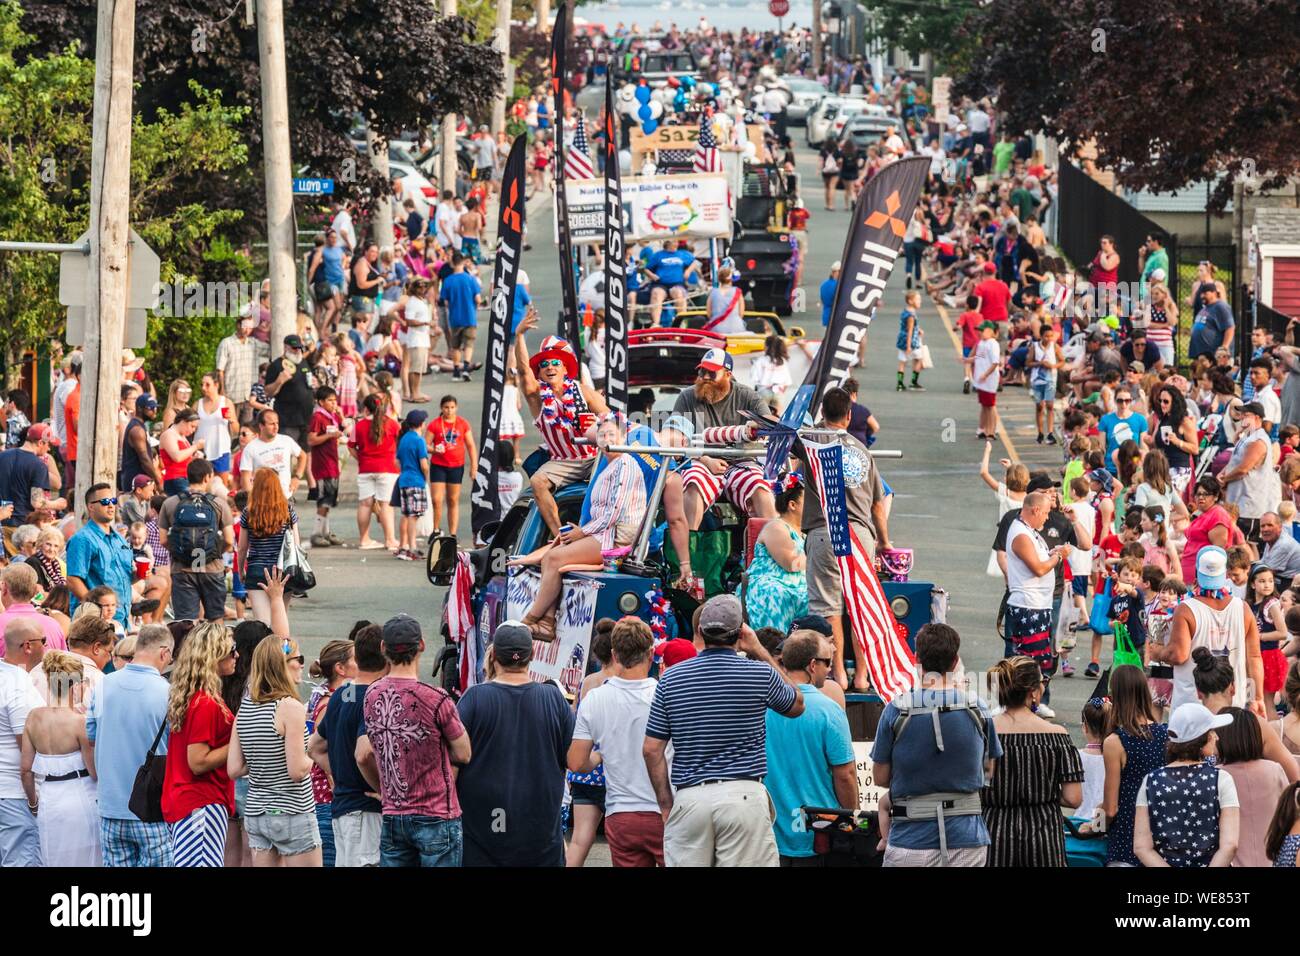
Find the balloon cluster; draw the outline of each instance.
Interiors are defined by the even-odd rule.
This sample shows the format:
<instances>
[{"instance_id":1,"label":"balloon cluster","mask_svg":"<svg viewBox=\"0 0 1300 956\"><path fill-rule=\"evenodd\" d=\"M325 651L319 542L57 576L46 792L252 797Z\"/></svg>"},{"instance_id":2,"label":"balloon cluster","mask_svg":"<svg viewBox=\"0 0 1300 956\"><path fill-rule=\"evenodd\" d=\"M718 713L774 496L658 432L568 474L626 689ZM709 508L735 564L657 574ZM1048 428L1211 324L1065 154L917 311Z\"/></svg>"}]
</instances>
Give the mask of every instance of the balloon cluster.
<instances>
[{"instance_id":1,"label":"balloon cluster","mask_svg":"<svg viewBox=\"0 0 1300 956\"><path fill-rule=\"evenodd\" d=\"M674 114L683 114L694 105L716 105L720 89L717 84L699 81L693 76L676 77L671 75L663 88L652 89L644 79L638 84L626 84L618 91L616 109L639 124L643 133L650 134L656 131L670 108Z\"/></svg>"}]
</instances>

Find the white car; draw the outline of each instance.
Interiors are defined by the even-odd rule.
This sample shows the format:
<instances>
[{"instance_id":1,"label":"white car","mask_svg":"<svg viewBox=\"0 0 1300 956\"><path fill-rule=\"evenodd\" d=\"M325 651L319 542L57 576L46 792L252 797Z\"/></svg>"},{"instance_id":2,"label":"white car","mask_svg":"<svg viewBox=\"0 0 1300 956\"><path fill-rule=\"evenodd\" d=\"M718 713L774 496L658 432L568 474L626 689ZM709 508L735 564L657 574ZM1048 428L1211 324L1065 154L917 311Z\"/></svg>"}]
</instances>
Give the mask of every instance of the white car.
<instances>
[{"instance_id":1,"label":"white car","mask_svg":"<svg viewBox=\"0 0 1300 956\"><path fill-rule=\"evenodd\" d=\"M391 176L400 178L403 188L403 196L414 200L417 212L428 222L432 206L437 204L438 191L426 176L413 166L406 163L393 160L390 153L389 167Z\"/></svg>"},{"instance_id":2,"label":"white car","mask_svg":"<svg viewBox=\"0 0 1300 956\"><path fill-rule=\"evenodd\" d=\"M786 109L787 120L790 124L797 125L804 124L810 111L827 93L825 86L816 80L800 76L785 76L781 81L790 91L792 98Z\"/></svg>"},{"instance_id":3,"label":"white car","mask_svg":"<svg viewBox=\"0 0 1300 956\"><path fill-rule=\"evenodd\" d=\"M823 97L807 115L806 122L806 136L809 147L819 147L830 136L837 138L848 116L866 112L869 107L873 109L884 109L870 104L864 96L828 96ZM838 128L834 127L838 120Z\"/></svg>"},{"instance_id":4,"label":"white car","mask_svg":"<svg viewBox=\"0 0 1300 956\"><path fill-rule=\"evenodd\" d=\"M862 117L878 120L882 125L882 129L890 123L892 119L885 107L862 100L851 99L839 108L831 121L828 135L838 142L842 139L847 125L851 119L855 120Z\"/></svg>"}]
</instances>

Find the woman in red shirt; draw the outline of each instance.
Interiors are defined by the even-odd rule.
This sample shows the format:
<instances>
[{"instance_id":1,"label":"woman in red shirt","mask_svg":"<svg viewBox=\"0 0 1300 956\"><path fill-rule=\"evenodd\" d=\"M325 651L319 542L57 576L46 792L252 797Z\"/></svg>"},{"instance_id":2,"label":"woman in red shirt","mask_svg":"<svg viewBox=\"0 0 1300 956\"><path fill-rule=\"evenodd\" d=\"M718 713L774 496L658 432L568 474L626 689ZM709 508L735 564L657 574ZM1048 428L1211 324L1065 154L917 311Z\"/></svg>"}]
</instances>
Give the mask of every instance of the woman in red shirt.
<instances>
[{"instance_id":1,"label":"woman in red shirt","mask_svg":"<svg viewBox=\"0 0 1300 956\"><path fill-rule=\"evenodd\" d=\"M174 867L223 867L228 822L235 812L234 785L227 772L227 756L234 718L222 697L222 678L234 673L237 655L234 643L223 622L201 622L190 631L173 666L166 722L171 731L168 743L162 802L163 819L171 826Z\"/></svg>"},{"instance_id":2,"label":"woman in red shirt","mask_svg":"<svg viewBox=\"0 0 1300 956\"><path fill-rule=\"evenodd\" d=\"M396 554L399 544L393 529L393 519L390 502L400 469L397 460L398 422L386 414L386 399L380 391L366 395L363 405L366 416L356 422L349 445L358 461L358 501L357 520L361 550L372 550L384 547ZM385 538L383 546L368 536L372 512L377 518Z\"/></svg>"},{"instance_id":3,"label":"woman in red shirt","mask_svg":"<svg viewBox=\"0 0 1300 956\"><path fill-rule=\"evenodd\" d=\"M478 453L469 423L457 414L458 405L455 396L447 395L440 400L440 414L427 425L426 436L429 452L430 495L432 500L432 516L435 527L444 529L445 533L455 537L458 529L460 491L464 479L467 456L471 476L477 471ZM444 504L446 508L446 523L441 523Z\"/></svg>"}]
</instances>

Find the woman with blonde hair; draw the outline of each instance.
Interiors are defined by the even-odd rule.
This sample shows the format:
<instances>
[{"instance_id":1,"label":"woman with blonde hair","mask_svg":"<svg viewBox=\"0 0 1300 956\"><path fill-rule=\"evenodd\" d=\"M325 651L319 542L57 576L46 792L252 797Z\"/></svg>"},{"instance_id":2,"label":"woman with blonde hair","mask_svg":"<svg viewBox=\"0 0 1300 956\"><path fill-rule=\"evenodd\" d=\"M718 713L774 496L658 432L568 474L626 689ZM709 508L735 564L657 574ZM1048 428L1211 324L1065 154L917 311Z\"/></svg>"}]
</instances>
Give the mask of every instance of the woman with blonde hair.
<instances>
[{"instance_id":1,"label":"woman with blonde hair","mask_svg":"<svg viewBox=\"0 0 1300 956\"><path fill-rule=\"evenodd\" d=\"M222 622L204 621L194 626L185 639L173 665L167 715L170 732L162 800L163 817L171 828L174 867L223 867L228 826L235 809L234 786L226 768L234 718L222 697L222 679L234 672L237 654L233 638Z\"/></svg>"},{"instance_id":2,"label":"woman with blonde hair","mask_svg":"<svg viewBox=\"0 0 1300 956\"><path fill-rule=\"evenodd\" d=\"M312 734L323 718L331 697L338 688L354 680L358 674L353 640L340 639L328 642L308 668L310 676L322 681L311 690L306 710L308 736ZM322 841L322 867L335 866L335 847L332 824L332 781L318 765L313 764L311 771L311 782L317 820Z\"/></svg>"},{"instance_id":3,"label":"woman with blonde hair","mask_svg":"<svg viewBox=\"0 0 1300 956\"><path fill-rule=\"evenodd\" d=\"M21 743L21 775L26 793L36 795L35 812L44 865L50 867L97 867L101 865L99 813L93 751L87 735L84 714L79 710L84 686L83 657L63 651L48 650L43 657L37 671L48 687L48 705L34 708L27 715Z\"/></svg>"},{"instance_id":4,"label":"woman with blonde hair","mask_svg":"<svg viewBox=\"0 0 1300 956\"><path fill-rule=\"evenodd\" d=\"M255 617L266 624L271 625L271 602L263 589L267 570L277 567L285 535L291 533L295 542L299 541L298 517L291 502L285 497L277 474L272 469L263 468L256 470L247 506L240 514L241 530L238 551L240 565L244 570L243 579ZM287 605L289 599L287 594L284 600Z\"/></svg>"},{"instance_id":5,"label":"woman with blonde hair","mask_svg":"<svg viewBox=\"0 0 1300 956\"><path fill-rule=\"evenodd\" d=\"M161 430L166 430L174 423L177 413L191 407L190 402L192 394L192 388L186 380L178 378L172 382L169 388L166 403L160 417L161 425Z\"/></svg>"},{"instance_id":6,"label":"woman with blonde hair","mask_svg":"<svg viewBox=\"0 0 1300 956\"><path fill-rule=\"evenodd\" d=\"M249 777L250 783L243 815L255 866L321 867L321 841L310 779L312 762L306 750L307 733L306 710L297 694L305 660L293 639L269 636L254 649L247 696L238 710L226 765L231 778Z\"/></svg>"},{"instance_id":7,"label":"woman with blonde hair","mask_svg":"<svg viewBox=\"0 0 1300 956\"><path fill-rule=\"evenodd\" d=\"M66 566L64 560L67 540L59 530L51 525L42 529L37 539L35 553L25 561L36 572L39 584L46 591L59 586L66 586Z\"/></svg>"}]
</instances>

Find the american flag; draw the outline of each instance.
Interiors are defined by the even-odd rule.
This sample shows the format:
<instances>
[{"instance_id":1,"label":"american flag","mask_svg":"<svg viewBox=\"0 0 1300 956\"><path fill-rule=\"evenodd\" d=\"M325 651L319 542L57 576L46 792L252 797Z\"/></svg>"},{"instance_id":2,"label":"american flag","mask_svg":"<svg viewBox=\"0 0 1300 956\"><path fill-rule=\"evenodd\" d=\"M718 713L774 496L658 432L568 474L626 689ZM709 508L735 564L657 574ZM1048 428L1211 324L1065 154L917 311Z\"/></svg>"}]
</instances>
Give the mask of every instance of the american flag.
<instances>
[{"instance_id":1,"label":"american flag","mask_svg":"<svg viewBox=\"0 0 1300 956\"><path fill-rule=\"evenodd\" d=\"M867 554L848 520L845 498L845 447L838 444L819 444L804 439L803 444L807 450L812 482L824 509L829 537L843 583L844 600L854 635L862 652L872 684L882 699L887 702L916 685L916 660L906 641L896 630L894 615ZM861 471L862 480L869 480L869 475L859 465L871 466L865 462L851 464L848 470Z\"/></svg>"},{"instance_id":2,"label":"american flag","mask_svg":"<svg viewBox=\"0 0 1300 956\"><path fill-rule=\"evenodd\" d=\"M722 172L722 165L717 142L712 130L711 116L706 112L701 114L699 134L694 155L693 167L694 173Z\"/></svg>"},{"instance_id":3,"label":"american flag","mask_svg":"<svg viewBox=\"0 0 1300 956\"><path fill-rule=\"evenodd\" d=\"M591 158L589 144L585 129L585 121L580 113L577 118L574 138L572 144L566 151L564 169L566 179L593 179L595 175L595 169Z\"/></svg>"}]
</instances>

